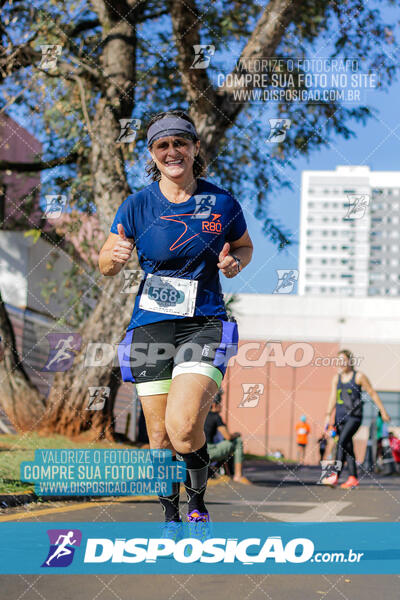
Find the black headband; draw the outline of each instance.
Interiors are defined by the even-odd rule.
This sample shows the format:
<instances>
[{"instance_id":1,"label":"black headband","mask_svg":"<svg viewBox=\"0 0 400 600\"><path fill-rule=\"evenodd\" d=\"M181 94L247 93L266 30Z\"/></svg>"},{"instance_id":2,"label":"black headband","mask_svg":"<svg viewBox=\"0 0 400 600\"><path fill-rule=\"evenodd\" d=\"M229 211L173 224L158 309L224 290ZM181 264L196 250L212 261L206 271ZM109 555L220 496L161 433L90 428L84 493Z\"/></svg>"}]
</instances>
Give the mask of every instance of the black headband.
<instances>
[{"instance_id":1,"label":"black headband","mask_svg":"<svg viewBox=\"0 0 400 600\"><path fill-rule=\"evenodd\" d=\"M188 121L178 116L167 116L154 122L149 128L147 132L147 143L150 148L153 142L163 137L173 136L171 135L190 134L194 139L198 140L198 135L194 126Z\"/></svg>"}]
</instances>

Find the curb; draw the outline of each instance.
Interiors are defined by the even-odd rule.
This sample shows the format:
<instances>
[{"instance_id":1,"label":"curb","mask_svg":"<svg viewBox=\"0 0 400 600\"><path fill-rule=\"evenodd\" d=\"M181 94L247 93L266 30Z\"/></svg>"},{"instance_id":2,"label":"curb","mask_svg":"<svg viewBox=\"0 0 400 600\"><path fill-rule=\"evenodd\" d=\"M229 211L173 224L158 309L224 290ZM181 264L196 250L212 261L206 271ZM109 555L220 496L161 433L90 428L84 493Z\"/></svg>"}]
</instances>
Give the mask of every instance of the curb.
<instances>
[{"instance_id":1,"label":"curb","mask_svg":"<svg viewBox=\"0 0 400 600\"><path fill-rule=\"evenodd\" d=\"M76 496L78 497L64 496L38 496L33 492L20 492L15 494L11 493L0 494L0 508L5 509L20 506L34 502L40 501L41 504L49 502L60 501L69 501L73 500L77 502L85 502L89 501L93 498L99 498L101 497Z\"/></svg>"},{"instance_id":2,"label":"curb","mask_svg":"<svg viewBox=\"0 0 400 600\"><path fill-rule=\"evenodd\" d=\"M26 504L31 502L36 499L36 495L32 492L27 491L27 492L10 493L6 493L0 494L0 508L6 508L18 506Z\"/></svg>"}]
</instances>

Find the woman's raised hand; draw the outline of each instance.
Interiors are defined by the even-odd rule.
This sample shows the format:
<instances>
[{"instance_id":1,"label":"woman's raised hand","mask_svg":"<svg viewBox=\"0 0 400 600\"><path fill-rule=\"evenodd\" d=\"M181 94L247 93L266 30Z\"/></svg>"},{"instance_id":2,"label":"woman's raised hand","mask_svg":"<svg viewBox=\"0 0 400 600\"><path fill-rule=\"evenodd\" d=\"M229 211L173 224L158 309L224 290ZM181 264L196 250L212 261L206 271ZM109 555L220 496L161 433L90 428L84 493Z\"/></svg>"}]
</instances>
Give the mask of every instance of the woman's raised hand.
<instances>
[{"instance_id":1,"label":"woman's raised hand","mask_svg":"<svg viewBox=\"0 0 400 600\"><path fill-rule=\"evenodd\" d=\"M134 248L134 243L130 239L126 237L124 229L122 224L118 224L117 227L119 237L114 246L111 254L113 262L118 263L125 264L129 259Z\"/></svg>"}]
</instances>

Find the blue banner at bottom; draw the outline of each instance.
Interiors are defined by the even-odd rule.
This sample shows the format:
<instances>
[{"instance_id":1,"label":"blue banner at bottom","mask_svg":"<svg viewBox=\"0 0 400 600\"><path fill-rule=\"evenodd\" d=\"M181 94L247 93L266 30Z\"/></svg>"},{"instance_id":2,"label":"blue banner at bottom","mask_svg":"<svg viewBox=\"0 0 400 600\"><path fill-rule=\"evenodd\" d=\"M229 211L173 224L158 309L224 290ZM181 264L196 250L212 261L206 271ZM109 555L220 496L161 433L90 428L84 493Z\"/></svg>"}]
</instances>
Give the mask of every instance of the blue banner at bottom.
<instances>
[{"instance_id":1,"label":"blue banner at bottom","mask_svg":"<svg viewBox=\"0 0 400 600\"><path fill-rule=\"evenodd\" d=\"M196 524L196 530L191 529L187 523L172 527L173 531L166 531L163 523L135 522L93 523L89 522L39 522L33 523L3 523L0 528L0 573L5 574L104 574L108 573L125 574L224 574L228 573L257 574L267 573L276 574L400 574L400 523L226 523Z\"/></svg>"}]
</instances>

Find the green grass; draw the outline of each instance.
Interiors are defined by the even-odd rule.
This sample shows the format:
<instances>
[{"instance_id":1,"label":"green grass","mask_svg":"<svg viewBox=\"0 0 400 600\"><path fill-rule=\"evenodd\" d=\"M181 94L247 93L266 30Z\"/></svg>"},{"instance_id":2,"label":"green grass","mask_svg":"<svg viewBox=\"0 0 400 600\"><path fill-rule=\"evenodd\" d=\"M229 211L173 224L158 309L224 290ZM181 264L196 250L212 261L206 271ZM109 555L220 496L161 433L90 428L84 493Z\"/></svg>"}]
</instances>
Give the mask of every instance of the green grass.
<instances>
[{"instance_id":1,"label":"green grass","mask_svg":"<svg viewBox=\"0 0 400 600\"><path fill-rule=\"evenodd\" d=\"M16 494L29 491L34 492L34 486L30 483L20 482L20 463L23 461L34 461L34 450L39 449L97 448L132 448L132 446L119 443L111 443L107 441L92 442L83 436L75 441L61 435L57 435L46 437L34 433L23 435L0 435L0 494Z\"/></svg>"}]
</instances>

